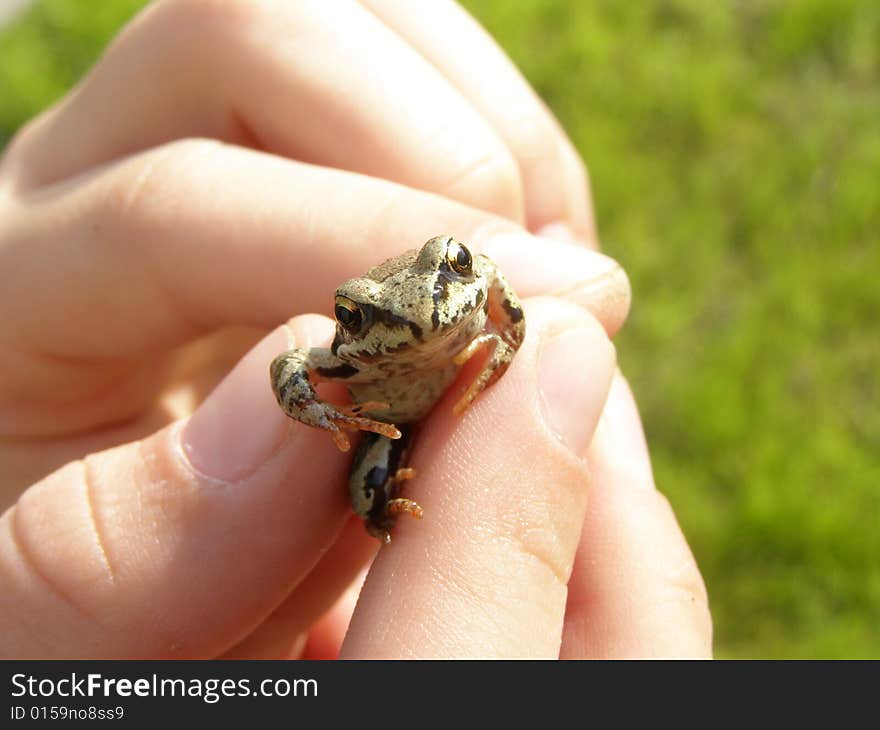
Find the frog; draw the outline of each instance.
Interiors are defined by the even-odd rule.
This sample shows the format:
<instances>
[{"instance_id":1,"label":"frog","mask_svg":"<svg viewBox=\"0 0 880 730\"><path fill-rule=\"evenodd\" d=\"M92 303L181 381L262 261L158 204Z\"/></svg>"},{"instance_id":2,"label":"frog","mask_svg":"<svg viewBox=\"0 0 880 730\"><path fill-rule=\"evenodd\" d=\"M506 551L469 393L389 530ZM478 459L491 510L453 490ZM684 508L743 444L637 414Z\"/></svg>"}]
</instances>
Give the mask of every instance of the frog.
<instances>
[{"instance_id":1,"label":"frog","mask_svg":"<svg viewBox=\"0 0 880 730\"><path fill-rule=\"evenodd\" d=\"M406 514L421 520L424 511L418 503L401 495L403 483L416 476L408 461L419 425L456 379L466 362L479 353L486 352L483 363L452 409L461 415L481 392L498 380L509 367L525 336L525 319L521 301L490 257L481 253L473 254L464 243L447 234L431 238L418 249L410 249L339 285L334 297L335 335L329 348L294 348L278 355L270 365L271 388L282 411L293 420L327 431L341 451L350 450L349 432L363 432L349 470L348 487L353 510L363 521L369 534L388 544L398 515ZM314 389L320 382L342 382L347 388L350 405L339 405L323 401Z\"/></svg>"}]
</instances>

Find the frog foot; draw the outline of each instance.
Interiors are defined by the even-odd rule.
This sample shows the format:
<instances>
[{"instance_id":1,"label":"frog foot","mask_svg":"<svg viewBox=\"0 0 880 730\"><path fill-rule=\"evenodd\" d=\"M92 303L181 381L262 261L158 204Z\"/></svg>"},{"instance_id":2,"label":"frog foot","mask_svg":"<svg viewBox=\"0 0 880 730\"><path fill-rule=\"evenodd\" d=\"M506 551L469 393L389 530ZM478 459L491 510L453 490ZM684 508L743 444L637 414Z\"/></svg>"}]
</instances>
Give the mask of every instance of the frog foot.
<instances>
[{"instance_id":1,"label":"frog foot","mask_svg":"<svg viewBox=\"0 0 880 730\"><path fill-rule=\"evenodd\" d=\"M378 421L359 415L366 411L383 410L389 408L388 403L374 402L367 402L346 406L335 407L333 414L327 418L332 425L331 434L338 448L342 451L348 451L350 447L350 441L346 431L353 431L362 430L377 433L392 439L400 439L401 433L394 424Z\"/></svg>"},{"instance_id":2,"label":"frog foot","mask_svg":"<svg viewBox=\"0 0 880 730\"><path fill-rule=\"evenodd\" d=\"M367 523L367 529L370 534L386 544L391 542L390 528L398 516L405 513L416 519L423 519L423 508L415 501L405 498L394 498L387 502L384 509L384 518L381 525ZM407 469L402 469L395 475L394 480L411 478L411 476L399 476L400 472L414 471Z\"/></svg>"},{"instance_id":3,"label":"frog foot","mask_svg":"<svg viewBox=\"0 0 880 730\"><path fill-rule=\"evenodd\" d=\"M390 516L395 517L405 513L410 515L416 519L422 519L423 515L423 509L418 503L410 499L404 498L396 498L391 500L386 504L385 511Z\"/></svg>"}]
</instances>

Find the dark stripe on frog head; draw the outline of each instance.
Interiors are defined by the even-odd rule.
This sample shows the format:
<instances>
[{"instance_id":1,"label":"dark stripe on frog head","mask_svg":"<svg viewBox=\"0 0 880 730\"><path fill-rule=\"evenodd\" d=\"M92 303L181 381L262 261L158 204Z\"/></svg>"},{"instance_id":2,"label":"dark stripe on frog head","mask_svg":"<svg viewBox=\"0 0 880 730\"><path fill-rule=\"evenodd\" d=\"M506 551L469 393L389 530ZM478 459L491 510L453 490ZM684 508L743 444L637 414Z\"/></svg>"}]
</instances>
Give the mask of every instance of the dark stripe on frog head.
<instances>
[{"instance_id":1,"label":"dark stripe on frog head","mask_svg":"<svg viewBox=\"0 0 880 730\"><path fill-rule=\"evenodd\" d=\"M445 258L438 263L438 274L433 287L432 296L434 307L432 314L432 329L435 330L440 326L440 318L441 304L447 301L449 297L449 285L454 281L462 280L462 276L453 270ZM452 237L448 237L447 244L452 240Z\"/></svg>"},{"instance_id":2,"label":"dark stripe on frog head","mask_svg":"<svg viewBox=\"0 0 880 730\"><path fill-rule=\"evenodd\" d=\"M502 305L510 318L511 322L516 323L520 322L523 318L523 310L518 306L513 304L509 299L505 298Z\"/></svg>"},{"instance_id":3,"label":"dark stripe on frog head","mask_svg":"<svg viewBox=\"0 0 880 730\"><path fill-rule=\"evenodd\" d=\"M409 328L413 336L419 340L423 340L423 330L418 324L402 316L389 311L378 308L373 308L371 324L380 323L391 329L398 328Z\"/></svg>"},{"instance_id":4,"label":"dark stripe on frog head","mask_svg":"<svg viewBox=\"0 0 880 730\"><path fill-rule=\"evenodd\" d=\"M459 312L459 316L467 316L471 311L479 308L483 301L484 295L482 290L478 289L475 298L473 302L469 301L464 304Z\"/></svg>"},{"instance_id":5,"label":"dark stripe on frog head","mask_svg":"<svg viewBox=\"0 0 880 730\"><path fill-rule=\"evenodd\" d=\"M362 324L358 332L349 334L344 332L342 327L337 321L336 333L330 349L333 356L337 355L338 348L351 339L357 338L361 339L365 337L375 323L380 323L390 329L401 328L408 328L415 339L422 340L423 330L418 324L400 315L364 302L357 302L362 316Z\"/></svg>"},{"instance_id":6,"label":"dark stripe on frog head","mask_svg":"<svg viewBox=\"0 0 880 730\"><path fill-rule=\"evenodd\" d=\"M342 379L350 377L358 372L358 369L348 363L344 363L333 367L327 368L317 367L316 371L321 377L331 379Z\"/></svg>"},{"instance_id":7,"label":"dark stripe on frog head","mask_svg":"<svg viewBox=\"0 0 880 730\"><path fill-rule=\"evenodd\" d=\"M435 280L432 292L433 309L432 316L432 329L435 330L439 327L440 321L440 305L448 299L448 289L451 279L449 267L444 260L439 267L437 278Z\"/></svg>"}]
</instances>

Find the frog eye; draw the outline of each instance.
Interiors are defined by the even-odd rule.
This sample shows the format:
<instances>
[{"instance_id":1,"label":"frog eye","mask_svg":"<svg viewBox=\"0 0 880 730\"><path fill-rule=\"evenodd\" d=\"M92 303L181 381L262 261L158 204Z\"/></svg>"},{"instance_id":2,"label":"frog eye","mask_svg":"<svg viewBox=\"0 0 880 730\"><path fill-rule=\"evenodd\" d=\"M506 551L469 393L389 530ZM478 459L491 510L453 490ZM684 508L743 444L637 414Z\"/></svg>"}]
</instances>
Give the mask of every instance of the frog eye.
<instances>
[{"instance_id":1,"label":"frog eye","mask_svg":"<svg viewBox=\"0 0 880 730\"><path fill-rule=\"evenodd\" d=\"M463 245L451 239L446 254L448 265L455 271L460 274L466 275L472 273L472 256L468 249Z\"/></svg>"},{"instance_id":2,"label":"frog eye","mask_svg":"<svg viewBox=\"0 0 880 730\"><path fill-rule=\"evenodd\" d=\"M353 301L345 297L340 296L336 298L334 312L337 322L347 331L353 333L357 332L360 328L363 320L363 316L359 305Z\"/></svg>"}]
</instances>

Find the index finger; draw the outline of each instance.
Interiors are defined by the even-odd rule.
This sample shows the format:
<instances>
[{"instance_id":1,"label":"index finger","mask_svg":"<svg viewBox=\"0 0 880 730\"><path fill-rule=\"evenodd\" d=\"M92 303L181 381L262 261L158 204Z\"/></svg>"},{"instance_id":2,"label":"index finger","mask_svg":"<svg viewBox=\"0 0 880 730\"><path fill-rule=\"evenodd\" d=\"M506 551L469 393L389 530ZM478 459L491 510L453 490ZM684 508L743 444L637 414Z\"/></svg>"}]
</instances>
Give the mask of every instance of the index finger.
<instances>
[{"instance_id":1,"label":"index finger","mask_svg":"<svg viewBox=\"0 0 880 730\"><path fill-rule=\"evenodd\" d=\"M452 233L479 251L494 242L490 253L522 297L564 289L570 297L589 291L592 280L613 270L626 280L617 263L601 254L531 236L510 222L445 198L373 178L294 162L244 148L187 140L150 151L27 198L23 212L0 253L5 269L17 272L0 292L0 304L30 303L0 325L0 336L36 352L101 359L129 356L173 346L220 327L236 324L272 327L295 313L329 311L337 284L440 233ZM602 303L596 311L611 332L621 324L629 304L625 294ZM50 234L60 225L67 232L65 239ZM34 301L33 290L44 294Z\"/></svg>"}]
</instances>

